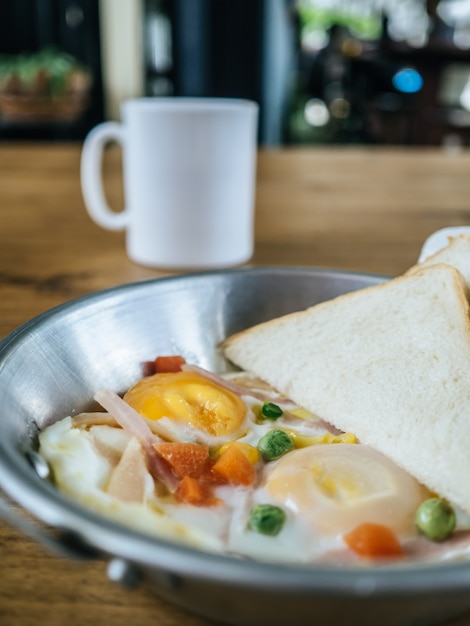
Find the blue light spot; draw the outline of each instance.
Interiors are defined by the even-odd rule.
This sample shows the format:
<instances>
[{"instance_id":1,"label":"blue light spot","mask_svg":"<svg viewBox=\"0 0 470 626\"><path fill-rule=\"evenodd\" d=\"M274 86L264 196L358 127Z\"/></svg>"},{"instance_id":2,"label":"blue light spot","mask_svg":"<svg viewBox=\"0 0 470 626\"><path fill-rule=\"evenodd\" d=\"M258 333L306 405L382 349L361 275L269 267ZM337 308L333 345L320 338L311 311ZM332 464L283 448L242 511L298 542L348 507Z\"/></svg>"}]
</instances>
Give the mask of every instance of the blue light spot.
<instances>
[{"instance_id":1,"label":"blue light spot","mask_svg":"<svg viewBox=\"0 0 470 626\"><path fill-rule=\"evenodd\" d=\"M396 72L392 78L392 84L397 90L403 93L417 93L423 87L423 79L419 72L411 68L403 68Z\"/></svg>"}]
</instances>

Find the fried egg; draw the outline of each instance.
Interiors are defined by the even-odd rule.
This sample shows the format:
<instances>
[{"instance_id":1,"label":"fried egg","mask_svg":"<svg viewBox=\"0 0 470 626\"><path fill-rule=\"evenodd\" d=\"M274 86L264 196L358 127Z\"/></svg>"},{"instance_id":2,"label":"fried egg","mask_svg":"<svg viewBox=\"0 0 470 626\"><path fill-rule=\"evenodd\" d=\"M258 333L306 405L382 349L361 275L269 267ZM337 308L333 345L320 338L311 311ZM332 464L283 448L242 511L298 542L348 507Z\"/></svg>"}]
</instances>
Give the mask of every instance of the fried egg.
<instances>
[{"instance_id":1,"label":"fried egg","mask_svg":"<svg viewBox=\"0 0 470 626\"><path fill-rule=\"evenodd\" d=\"M331 553L344 550L343 536L365 521L383 525L391 528L403 542L415 535L414 517L417 508L428 495L427 490L408 474L394 465L391 461L376 451L359 444L321 444L298 449L288 453L277 462L266 466L262 483L252 494L251 503L268 503L280 506L287 512L287 520L277 537L261 537L246 531L248 512L238 513L241 518L237 526L232 528L230 539L230 549L264 560L303 562L313 562Z\"/></svg>"},{"instance_id":2,"label":"fried egg","mask_svg":"<svg viewBox=\"0 0 470 626\"><path fill-rule=\"evenodd\" d=\"M414 530L414 517L416 509L426 496L428 492L413 478L380 453L366 446L346 444L327 444L303 448L285 456L268 473L266 480L266 491L273 500L283 504L296 516L308 521L318 534L334 535L347 533L364 521L386 525L399 534L411 534Z\"/></svg>"},{"instance_id":3,"label":"fried egg","mask_svg":"<svg viewBox=\"0 0 470 626\"><path fill-rule=\"evenodd\" d=\"M243 400L232 392L217 385L202 376L192 372L177 372L173 373L160 373L144 378L133 386L124 396L124 400L140 414L148 419L155 421L165 418L178 423L188 425L209 435L215 436L236 438L244 427L247 410Z\"/></svg>"},{"instance_id":4,"label":"fried egg","mask_svg":"<svg viewBox=\"0 0 470 626\"><path fill-rule=\"evenodd\" d=\"M275 419L264 418L261 411L263 394L270 397L268 390L245 387L238 393L194 371L150 375L135 384L123 397L125 404L159 430L159 425L167 424L163 430L170 441L197 441L207 435L210 463L216 463L232 441L236 441L256 471L256 480L248 486L224 481L211 485L216 504L195 506L164 490L147 468L145 444L137 437L97 414L65 418L40 433L40 451L52 466L57 486L69 496L95 511L147 534L184 543L205 550L274 562L309 563L324 559L335 553L348 553L342 537L363 522L382 524L393 530L402 542L417 534L413 522L416 509L429 493L425 488L383 455L355 441L352 433L332 433L325 423L285 398L274 396L282 414ZM281 508L285 514L285 522L279 533L272 537L250 529L250 512L257 504L268 504ZM274 428L289 433L295 448L278 459L268 461L258 452L258 441Z\"/></svg>"}]
</instances>

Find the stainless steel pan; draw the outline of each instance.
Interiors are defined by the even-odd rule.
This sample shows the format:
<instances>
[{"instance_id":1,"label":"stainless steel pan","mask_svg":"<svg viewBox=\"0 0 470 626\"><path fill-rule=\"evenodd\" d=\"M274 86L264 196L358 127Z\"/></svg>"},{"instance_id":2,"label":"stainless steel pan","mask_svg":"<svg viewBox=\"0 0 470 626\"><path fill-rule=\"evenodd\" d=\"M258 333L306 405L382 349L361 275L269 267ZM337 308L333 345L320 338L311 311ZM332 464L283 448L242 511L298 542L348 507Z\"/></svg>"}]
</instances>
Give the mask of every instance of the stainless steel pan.
<instances>
[{"instance_id":1,"label":"stainless steel pan","mask_svg":"<svg viewBox=\"0 0 470 626\"><path fill-rule=\"evenodd\" d=\"M146 537L80 507L60 493L34 470L34 447L38 429L62 417L90 408L94 390L103 386L122 392L141 376L141 363L161 353L183 353L190 361L219 372L229 368L218 349L219 342L229 334L251 325L305 307L340 294L381 282L383 277L325 270L296 268L256 268L202 273L129 284L78 299L37 317L5 338L0 345L0 485L6 494L48 527L36 527L13 511L5 501L0 505L0 515L67 558L98 558L107 560L109 577L126 585L150 584L157 594L193 612L227 623L278 626L312 624L386 625L407 624L434 624L470 608L470 563L428 566L370 567L353 568L276 566L206 553Z\"/></svg>"}]
</instances>

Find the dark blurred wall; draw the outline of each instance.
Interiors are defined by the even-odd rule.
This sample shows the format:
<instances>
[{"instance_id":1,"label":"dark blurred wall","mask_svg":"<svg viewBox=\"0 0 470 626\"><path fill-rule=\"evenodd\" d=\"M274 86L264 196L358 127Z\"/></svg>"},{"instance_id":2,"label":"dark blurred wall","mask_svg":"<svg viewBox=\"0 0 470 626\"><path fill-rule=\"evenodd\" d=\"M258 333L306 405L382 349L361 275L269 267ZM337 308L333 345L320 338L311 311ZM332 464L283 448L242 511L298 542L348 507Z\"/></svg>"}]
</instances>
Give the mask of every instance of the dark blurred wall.
<instances>
[{"instance_id":1,"label":"dark blurred wall","mask_svg":"<svg viewBox=\"0 0 470 626\"><path fill-rule=\"evenodd\" d=\"M289 0L146 0L146 19L152 19L160 10L171 23L172 35L172 66L168 73L172 86L172 95L181 96L235 97L253 99L260 104L260 142L265 145L282 143L293 78L296 70L296 54L299 36L294 2ZM147 67L148 90L151 94L152 70Z\"/></svg>"}]
</instances>

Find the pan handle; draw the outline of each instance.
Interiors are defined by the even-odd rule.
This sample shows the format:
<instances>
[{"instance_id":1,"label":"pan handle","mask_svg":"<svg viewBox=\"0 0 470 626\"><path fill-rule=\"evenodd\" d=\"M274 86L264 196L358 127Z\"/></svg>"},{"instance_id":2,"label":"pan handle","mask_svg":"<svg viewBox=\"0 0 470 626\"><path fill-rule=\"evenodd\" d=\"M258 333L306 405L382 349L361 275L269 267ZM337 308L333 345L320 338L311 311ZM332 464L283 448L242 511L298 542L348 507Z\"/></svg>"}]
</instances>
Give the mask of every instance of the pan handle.
<instances>
[{"instance_id":1,"label":"pan handle","mask_svg":"<svg viewBox=\"0 0 470 626\"><path fill-rule=\"evenodd\" d=\"M36 525L20 513L13 509L12 505L0 495L0 518L14 528L19 530L30 538L44 546L60 557L68 559L84 561L98 558L99 555L97 551L84 543L80 538L69 531L64 530L59 532L57 536L50 533Z\"/></svg>"}]
</instances>

